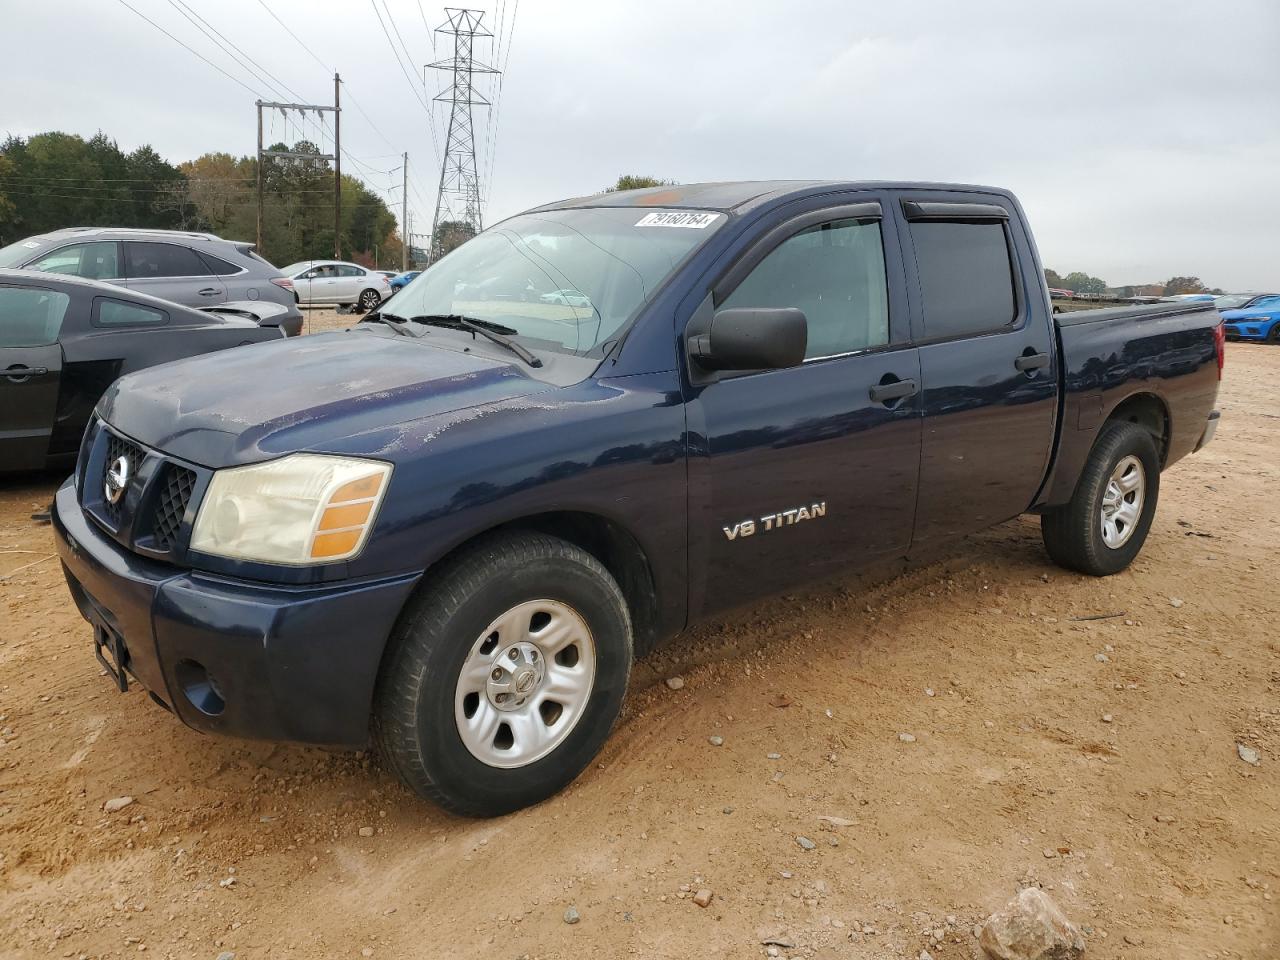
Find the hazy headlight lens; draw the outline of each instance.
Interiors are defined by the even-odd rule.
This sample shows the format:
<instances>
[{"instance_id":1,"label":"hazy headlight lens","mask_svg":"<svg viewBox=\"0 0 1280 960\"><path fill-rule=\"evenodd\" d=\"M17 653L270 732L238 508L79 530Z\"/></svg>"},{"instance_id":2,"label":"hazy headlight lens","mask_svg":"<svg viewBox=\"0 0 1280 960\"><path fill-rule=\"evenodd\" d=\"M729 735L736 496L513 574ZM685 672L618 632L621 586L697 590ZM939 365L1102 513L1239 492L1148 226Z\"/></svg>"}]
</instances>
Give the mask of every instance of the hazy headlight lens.
<instances>
[{"instance_id":1,"label":"hazy headlight lens","mask_svg":"<svg viewBox=\"0 0 1280 960\"><path fill-rule=\"evenodd\" d=\"M296 454L276 461L216 471L200 506L190 543L193 550L238 559L296 565L341 561L356 555L363 548L391 474L391 465L377 461L311 454Z\"/></svg>"}]
</instances>

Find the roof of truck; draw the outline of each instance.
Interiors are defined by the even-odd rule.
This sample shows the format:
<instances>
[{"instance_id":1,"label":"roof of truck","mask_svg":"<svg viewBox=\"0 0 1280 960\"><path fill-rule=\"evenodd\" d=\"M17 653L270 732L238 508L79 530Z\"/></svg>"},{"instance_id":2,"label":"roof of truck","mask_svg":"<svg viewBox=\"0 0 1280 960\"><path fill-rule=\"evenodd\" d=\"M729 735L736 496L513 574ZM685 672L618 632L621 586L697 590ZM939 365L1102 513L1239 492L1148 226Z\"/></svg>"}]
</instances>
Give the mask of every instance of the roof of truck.
<instances>
[{"instance_id":1,"label":"roof of truck","mask_svg":"<svg viewBox=\"0 0 1280 960\"><path fill-rule=\"evenodd\" d=\"M765 180L694 183L603 193L567 199L539 206L533 210L547 210L580 207L643 207L686 208L741 213L748 209L770 202L827 192L873 189L899 189L980 192L1007 195L1008 191L998 187L947 183L875 181Z\"/></svg>"}]
</instances>

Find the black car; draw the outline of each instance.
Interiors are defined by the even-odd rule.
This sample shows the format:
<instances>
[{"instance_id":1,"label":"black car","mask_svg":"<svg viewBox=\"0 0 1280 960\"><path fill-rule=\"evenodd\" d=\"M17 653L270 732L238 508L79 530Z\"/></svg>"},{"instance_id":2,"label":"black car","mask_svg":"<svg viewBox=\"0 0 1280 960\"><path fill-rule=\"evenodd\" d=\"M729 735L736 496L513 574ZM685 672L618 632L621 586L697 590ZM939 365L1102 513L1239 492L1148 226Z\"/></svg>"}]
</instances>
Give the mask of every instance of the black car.
<instances>
[{"instance_id":1,"label":"black car","mask_svg":"<svg viewBox=\"0 0 1280 960\"><path fill-rule=\"evenodd\" d=\"M120 375L154 365L240 345L281 339L280 326L260 326L255 312L274 304L243 303L218 305L218 313L200 311L96 281L24 270L0 270L0 473L71 466L92 410L105 390Z\"/></svg>"}]
</instances>

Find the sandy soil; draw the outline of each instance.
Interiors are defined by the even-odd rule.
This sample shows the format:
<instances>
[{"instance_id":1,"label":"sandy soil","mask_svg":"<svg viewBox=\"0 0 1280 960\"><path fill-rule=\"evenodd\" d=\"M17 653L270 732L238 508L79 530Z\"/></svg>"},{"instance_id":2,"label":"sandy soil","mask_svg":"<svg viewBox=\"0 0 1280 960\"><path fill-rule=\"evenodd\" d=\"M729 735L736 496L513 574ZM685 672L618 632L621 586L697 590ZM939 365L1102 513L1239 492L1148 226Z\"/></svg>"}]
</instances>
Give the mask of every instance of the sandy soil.
<instances>
[{"instance_id":1,"label":"sandy soil","mask_svg":"<svg viewBox=\"0 0 1280 960\"><path fill-rule=\"evenodd\" d=\"M101 674L52 554L50 531L28 517L48 502L55 479L0 483L0 666L0 956L210 958L428 957L762 957L775 937L784 957L953 959L977 956L972 926L1026 883L1040 883L1085 930L1090 958L1280 958L1280 595L1272 588L1280 554L1280 348L1230 345L1218 440L1165 475L1160 510L1144 552L1128 573L1101 581L1066 573L1047 563L1034 520L1020 519L967 541L939 559L888 579L853 577L764 604L682 637L638 666L624 717L600 759L570 790L537 808L489 823L454 819L409 795L370 757L204 737L181 726L139 693L118 696ZM1259 767L1241 762L1237 743L1259 751ZM128 795L136 801L108 815L103 802ZM715 892L706 909L691 900L700 887ZM351 321L315 313L312 326Z\"/></svg>"}]
</instances>

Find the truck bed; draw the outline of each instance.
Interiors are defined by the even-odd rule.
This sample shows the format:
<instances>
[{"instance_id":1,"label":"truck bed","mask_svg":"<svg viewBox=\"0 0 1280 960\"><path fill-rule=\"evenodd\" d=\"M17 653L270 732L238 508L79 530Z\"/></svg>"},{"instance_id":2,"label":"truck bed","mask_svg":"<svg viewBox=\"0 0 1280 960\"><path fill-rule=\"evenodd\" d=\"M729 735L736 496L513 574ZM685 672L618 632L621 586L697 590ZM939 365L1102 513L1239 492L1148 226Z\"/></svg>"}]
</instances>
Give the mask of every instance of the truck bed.
<instances>
[{"instance_id":1,"label":"truck bed","mask_svg":"<svg viewBox=\"0 0 1280 960\"><path fill-rule=\"evenodd\" d=\"M1221 319L1211 302L1180 302L1104 308L1054 315L1062 368L1061 415L1053 466L1037 504L1038 508L1057 506L1069 500L1100 425L1124 402L1132 417L1163 420L1163 467L1196 450L1214 406L1220 377L1216 345Z\"/></svg>"}]
</instances>

